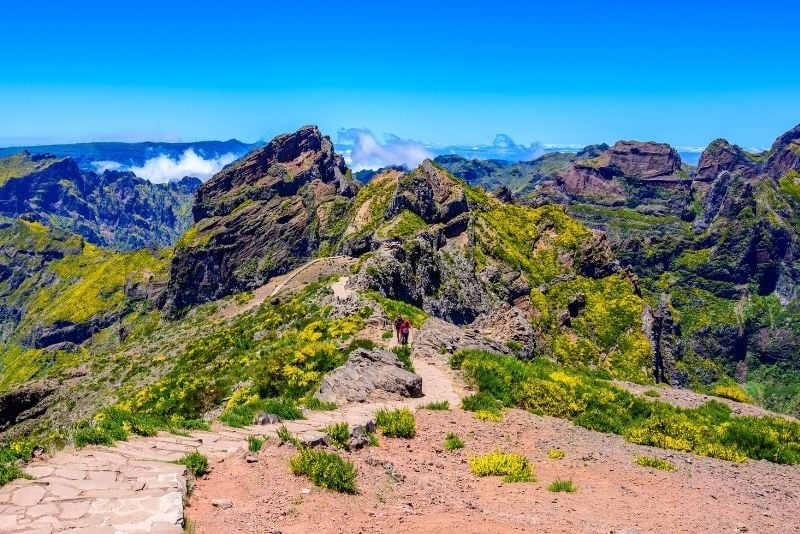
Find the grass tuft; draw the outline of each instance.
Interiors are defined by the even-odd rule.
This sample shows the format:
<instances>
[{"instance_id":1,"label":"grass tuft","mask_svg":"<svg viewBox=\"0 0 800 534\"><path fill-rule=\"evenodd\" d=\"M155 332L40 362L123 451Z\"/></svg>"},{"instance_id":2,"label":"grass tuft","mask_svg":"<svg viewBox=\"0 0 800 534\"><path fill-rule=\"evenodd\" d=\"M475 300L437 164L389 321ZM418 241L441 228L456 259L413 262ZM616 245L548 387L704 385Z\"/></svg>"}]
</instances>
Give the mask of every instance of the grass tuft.
<instances>
[{"instance_id":1,"label":"grass tuft","mask_svg":"<svg viewBox=\"0 0 800 534\"><path fill-rule=\"evenodd\" d=\"M563 480L557 478L547 487L548 491L553 492L560 492L575 493L578 489L571 480Z\"/></svg>"},{"instance_id":2,"label":"grass tuft","mask_svg":"<svg viewBox=\"0 0 800 534\"><path fill-rule=\"evenodd\" d=\"M550 449L547 454L548 458L553 459L562 459L565 457L565 453L562 450L558 449Z\"/></svg>"},{"instance_id":3,"label":"grass tuft","mask_svg":"<svg viewBox=\"0 0 800 534\"><path fill-rule=\"evenodd\" d=\"M675 469L674 465L668 461L664 460L651 456L637 456L635 459L635 463L641 466L654 468L666 471L674 471Z\"/></svg>"},{"instance_id":4,"label":"grass tuft","mask_svg":"<svg viewBox=\"0 0 800 534\"><path fill-rule=\"evenodd\" d=\"M445 438L444 443L444 449L449 452L454 450L461 449L465 447L465 445L463 441L460 437L453 433L448 433Z\"/></svg>"},{"instance_id":5,"label":"grass tuft","mask_svg":"<svg viewBox=\"0 0 800 534\"><path fill-rule=\"evenodd\" d=\"M423 409L437 411L445 411L450 409L449 401L445 400L441 401L437 401L428 403L420 407Z\"/></svg>"},{"instance_id":6,"label":"grass tuft","mask_svg":"<svg viewBox=\"0 0 800 534\"><path fill-rule=\"evenodd\" d=\"M416 433L415 419L413 413L404 407L400 409L392 410L381 409L376 414L376 425L383 435L387 437L413 438Z\"/></svg>"},{"instance_id":7,"label":"grass tuft","mask_svg":"<svg viewBox=\"0 0 800 534\"><path fill-rule=\"evenodd\" d=\"M175 462L176 463L186 466L190 473L192 473L195 477L199 477L205 474L209 471L209 465L208 458L201 453L195 451L185 455L185 456Z\"/></svg>"}]
</instances>

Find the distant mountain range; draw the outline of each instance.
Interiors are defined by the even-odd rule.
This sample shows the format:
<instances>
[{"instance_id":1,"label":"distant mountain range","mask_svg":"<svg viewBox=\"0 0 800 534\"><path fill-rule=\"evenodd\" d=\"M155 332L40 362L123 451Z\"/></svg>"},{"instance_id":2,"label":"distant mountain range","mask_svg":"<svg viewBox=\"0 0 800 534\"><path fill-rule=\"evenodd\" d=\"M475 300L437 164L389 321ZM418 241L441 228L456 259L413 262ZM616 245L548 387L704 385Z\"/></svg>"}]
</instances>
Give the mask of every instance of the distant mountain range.
<instances>
[{"instance_id":1,"label":"distant mountain range","mask_svg":"<svg viewBox=\"0 0 800 534\"><path fill-rule=\"evenodd\" d=\"M114 162L124 167L138 167L144 165L148 160L161 156L166 156L172 159L179 159L189 149L205 159L214 158L229 154L239 157L263 143L249 144L233 139L226 141L207 141L172 143L162 142L142 142L136 143L114 142L95 142L71 144L62 144L31 146L20 146L0 148L0 157L9 156L24 151L36 154L47 153L62 157L70 157L82 168L95 170L97 162Z\"/></svg>"}]
</instances>

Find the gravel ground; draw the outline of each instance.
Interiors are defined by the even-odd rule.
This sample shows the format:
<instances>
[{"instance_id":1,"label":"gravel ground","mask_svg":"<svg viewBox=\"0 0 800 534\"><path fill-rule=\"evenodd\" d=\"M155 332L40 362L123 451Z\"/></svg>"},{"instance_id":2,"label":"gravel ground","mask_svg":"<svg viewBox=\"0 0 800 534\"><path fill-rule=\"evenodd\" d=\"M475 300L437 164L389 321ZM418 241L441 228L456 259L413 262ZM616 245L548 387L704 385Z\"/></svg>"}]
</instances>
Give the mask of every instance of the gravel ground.
<instances>
[{"instance_id":1,"label":"gravel ground","mask_svg":"<svg viewBox=\"0 0 800 534\"><path fill-rule=\"evenodd\" d=\"M481 422L459 408L446 412L419 411L417 415L418 436L410 440L381 438L381 445L345 455L359 467L358 495L344 495L314 487L306 478L293 476L287 466L294 449L268 441L255 464L235 457L214 465L211 473L197 482L186 512L197 533L451 532L466 533L517 532L800 532L800 466L781 466L756 460L740 464L630 444L618 436L589 431L564 420L537 416L518 410L508 410L502 423ZM498 477L477 478L468 471L467 458L496 449L523 453L534 463L537 483L502 483ZM633 461L636 454L648 454L671 461L677 469L672 473L638 466ZM570 479L580 488L573 494L547 492L547 487L555 478ZM449 453L441 449L447 432L455 432L465 440L466 449ZM230 499L234 505L227 509L214 508L212 499ZM565 452L565 459L548 459L547 451L557 447Z\"/></svg>"}]
</instances>

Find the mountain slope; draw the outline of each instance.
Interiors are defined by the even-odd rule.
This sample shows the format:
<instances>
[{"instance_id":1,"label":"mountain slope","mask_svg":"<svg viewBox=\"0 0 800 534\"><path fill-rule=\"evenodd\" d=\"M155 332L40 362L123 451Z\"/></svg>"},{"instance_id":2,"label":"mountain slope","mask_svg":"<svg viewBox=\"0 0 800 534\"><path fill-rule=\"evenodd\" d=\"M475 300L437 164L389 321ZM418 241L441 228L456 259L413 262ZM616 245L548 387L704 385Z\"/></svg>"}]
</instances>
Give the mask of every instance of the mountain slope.
<instances>
[{"instance_id":1,"label":"mountain slope","mask_svg":"<svg viewBox=\"0 0 800 534\"><path fill-rule=\"evenodd\" d=\"M325 254L343 230L342 217L359 186L347 170L343 158L334 152L330 138L322 136L316 127L308 126L294 133L280 136L214 176L198 190L193 210L195 225L179 242L173 260L166 308L173 315L188 306L260 286L273 276L284 273L318 253Z\"/></svg>"},{"instance_id":2,"label":"mountain slope","mask_svg":"<svg viewBox=\"0 0 800 534\"><path fill-rule=\"evenodd\" d=\"M74 160L47 154L32 155L24 152L0 160L0 215L13 218L20 217L39 222L51 227L79 234L91 243L126 250L147 247L158 248L172 245L188 228L191 222L190 209L194 191L200 186L200 180L188 178L166 184L154 184L127 172L107 171L100 175L90 171L81 171Z\"/></svg>"}]
</instances>

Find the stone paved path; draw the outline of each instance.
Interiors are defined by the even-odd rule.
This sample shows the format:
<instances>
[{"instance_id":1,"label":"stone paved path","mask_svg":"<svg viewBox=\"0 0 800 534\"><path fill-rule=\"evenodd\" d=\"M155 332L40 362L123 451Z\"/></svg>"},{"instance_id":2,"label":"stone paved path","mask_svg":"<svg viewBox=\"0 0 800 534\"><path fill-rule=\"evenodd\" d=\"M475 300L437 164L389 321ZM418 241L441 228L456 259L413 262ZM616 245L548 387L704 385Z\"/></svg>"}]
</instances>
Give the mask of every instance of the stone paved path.
<instances>
[{"instance_id":1,"label":"stone paved path","mask_svg":"<svg viewBox=\"0 0 800 534\"><path fill-rule=\"evenodd\" d=\"M233 455L246 453L248 435L268 436L273 440L281 424L233 428L215 424L209 432L198 431L186 436L161 433L153 437L134 437L113 447L93 446L78 450L64 450L45 460L33 462L24 470L34 478L30 480L16 480L0 489L0 533L88 533L107 534L141 532L160 533L179 533L183 531L183 503L187 486L186 472L183 466L170 463L195 450L207 455L214 462ZM443 361L414 359L415 370L423 379L424 397L391 402L348 405L332 411L307 412L305 420L284 422L289 431L305 442L322 438L321 428L344 420L352 427L369 423L379 408L414 407L433 401L447 400L455 406L463 396Z\"/></svg>"}]
</instances>

